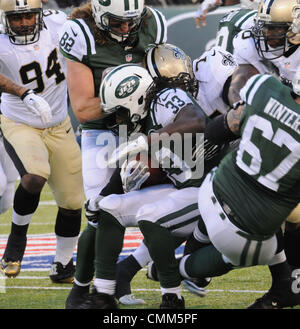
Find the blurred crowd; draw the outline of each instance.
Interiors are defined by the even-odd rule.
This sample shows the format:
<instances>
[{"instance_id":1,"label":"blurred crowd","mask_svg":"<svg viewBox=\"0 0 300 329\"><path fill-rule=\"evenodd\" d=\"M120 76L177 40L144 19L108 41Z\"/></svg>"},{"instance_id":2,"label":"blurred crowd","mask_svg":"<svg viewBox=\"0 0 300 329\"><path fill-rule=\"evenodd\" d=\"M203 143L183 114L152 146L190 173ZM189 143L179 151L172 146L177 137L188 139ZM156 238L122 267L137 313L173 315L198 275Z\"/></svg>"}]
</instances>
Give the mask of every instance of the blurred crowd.
<instances>
[{"instance_id":1,"label":"blurred crowd","mask_svg":"<svg viewBox=\"0 0 300 329\"><path fill-rule=\"evenodd\" d=\"M74 6L76 7L85 2L89 0L42 0L44 9L48 7L54 9L72 7L70 6ZM201 0L145 0L145 4L149 6L159 6L178 5L184 5L200 3L203 1Z\"/></svg>"}]
</instances>

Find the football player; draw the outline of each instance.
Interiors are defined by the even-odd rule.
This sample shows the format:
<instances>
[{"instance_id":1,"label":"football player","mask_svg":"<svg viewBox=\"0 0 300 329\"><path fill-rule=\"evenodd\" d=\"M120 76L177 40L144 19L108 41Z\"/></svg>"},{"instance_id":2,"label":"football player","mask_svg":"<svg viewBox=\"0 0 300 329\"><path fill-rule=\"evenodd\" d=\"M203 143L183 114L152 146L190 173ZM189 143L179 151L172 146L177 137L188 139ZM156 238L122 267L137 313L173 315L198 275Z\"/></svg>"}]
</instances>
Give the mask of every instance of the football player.
<instances>
[{"instance_id":1,"label":"football player","mask_svg":"<svg viewBox=\"0 0 300 329\"><path fill-rule=\"evenodd\" d=\"M5 150L1 128L0 129L0 193L0 214L5 212L12 206L13 202L14 193L15 187L15 183L19 175L11 159ZM27 89L22 86L20 86L4 75L0 73L0 91L4 92L20 97ZM36 102L31 104L31 106L43 106L50 107L39 95L35 95ZM25 106L28 101L28 97L23 100ZM30 107L27 109L30 110Z\"/></svg>"},{"instance_id":2,"label":"football player","mask_svg":"<svg viewBox=\"0 0 300 329\"><path fill-rule=\"evenodd\" d=\"M80 230L81 220L81 210L84 199L83 192L80 155L80 150L75 138L67 110L67 89L65 69L65 62L58 49L58 30L67 18L63 12L49 10L43 13L41 0L3 0L0 5L2 22L5 30L0 36L1 49L0 54L1 72L20 85L24 86L25 91L20 97L3 92L1 98L1 127L3 132L5 148L18 170L21 180L14 197L11 231L7 243L1 262L1 270L7 277L15 277L19 273L27 241L26 237L29 223L39 204L40 194L46 181L54 195L58 208L55 227L57 242L56 254L50 272L50 277L53 282L72 282L74 273L73 254ZM40 95L46 100L42 102L36 94Z\"/></svg>"},{"instance_id":3,"label":"football player","mask_svg":"<svg viewBox=\"0 0 300 329\"><path fill-rule=\"evenodd\" d=\"M233 41L234 50L234 54L239 64L239 68L233 75L232 82L229 93L229 97L232 103L239 101L240 96L238 92L247 80L244 73L252 71L251 74L264 73L270 73L279 78L287 85L291 85L291 82L300 63L299 50L300 52L299 43L299 5L296 0L276 0L272 1L262 1L258 9L258 14L254 17L255 25L251 30L246 30L239 33ZM285 250L289 264L296 268L300 268L300 261L297 255L298 245L300 231L299 224L296 223L300 221L299 206L291 215L286 224L286 231L284 237ZM280 262L269 267L274 282L280 277L279 272L282 275L289 273L286 268L278 269L286 266ZM261 298L256 305L263 307Z\"/></svg>"},{"instance_id":4,"label":"football player","mask_svg":"<svg viewBox=\"0 0 300 329\"><path fill-rule=\"evenodd\" d=\"M109 181L114 169L105 166L105 160L100 163L97 159L104 158L113 151L112 144L117 145L119 137L117 136L110 120L104 120L101 108L101 95L99 95L99 88L102 78L110 68L127 63L141 63L145 50L149 44L157 44L165 42L167 37L167 27L165 17L157 10L143 5L145 0L130 0L121 2L117 0L105 1L92 0L74 9L70 16L71 19L66 22L60 32L60 50L67 60L68 84L69 95L74 113L81 124L82 132L81 143L83 171L83 179L85 194L88 200L86 215L89 220L88 224L81 234L78 243L76 268L74 284L69 299L73 296L89 293L89 287L94 275L94 262L95 236L97 224L93 211L97 211L96 202L101 191ZM135 128L140 129L137 121ZM112 143L107 143L108 139Z\"/></svg>"},{"instance_id":5,"label":"football player","mask_svg":"<svg viewBox=\"0 0 300 329\"><path fill-rule=\"evenodd\" d=\"M196 78L198 87L195 98L207 115L212 118L221 113L227 112L229 108L227 96L228 89L231 81L231 75L237 69L237 65L232 55L217 47L206 52L197 59L193 61L193 74ZM147 58L147 66L152 75L156 78L171 80L179 75L182 66L175 62L180 62L180 57L176 58L173 54L176 48L171 48L160 46L148 51ZM120 302L125 302L128 295L130 298L130 282L138 270L144 267L149 260L146 253L144 258L143 256L145 247L141 246L131 255L118 264L117 280L116 295ZM205 296L205 291L204 286L210 282L203 278L200 283L198 279L198 284L185 280L183 283L187 289L201 296ZM149 272L154 271L150 266ZM205 164L209 169L209 163ZM171 65L168 63L175 63Z\"/></svg>"},{"instance_id":6,"label":"football player","mask_svg":"<svg viewBox=\"0 0 300 329\"><path fill-rule=\"evenodd\" d=\"M218 30L216 37L215 45L223 48L233 54L233 46L232 44L234 36L242 30L251 28L254 24L254 16L256 15L257 11L258 4L261 0L256 0L252 2L248 0L242 0L241 4L241 8L235 9L231 11L222 18L219 23Z\"/></svg>"},{"instance_id":7,"label":"football player","mask_svg":"<svg viewBox=\"0 0 300 329\"><path fill-rule=\"evenodd\" d=\"M120 251L121 242L113 248L109 241L122 240L125 227L139 224L143 233L152 257L158 265L162 290L162 299L161 308L184 308L184 301L180 293L180 278L174 253L174 243L169 231L182 237L186 238L196 224L197 220L197 215L193 208L197 199L196 187L202 179L193 177L193 170L185 164L180 168L166 168L167 174L177 189L161 187L145 188L139 191L131 192L124 195L111 195L100 201L99 206L107 214L102 216L99 226L101 238L107 242L100 244L97 265L96 278L94 284L96 288L90 298L90 307L101 308L108 304L113 307L113 296L115 289L116 261ZM195 101L183 90L176 88L161 88L167 83L178 87L178 83L185 85L185 79L194 75L191 66L187 64L189 59L179 48L171 45L165 45L153 48L148 51L147 60L148 70L162 83L157 82L157 88L149 97L154 100L150 108L150 114L146 123L146 132L154 131L161 132L160 128L169 133L185 131L192 133L199 123L205 121L201 108L197 106L195 111ZM224 75L231 75L236 66L231 54L222 51L214 50L194 62L197 77L203 84L200 92L202 103L207 107L207 113L211 115L215 114L215 106L210 106L204 96L205 91L214 100L228 77L211 75L210 69L218 64ZM217 163L225 147L206 144L204 157L206 162L205 169ZM138 177L128 179L126 165L122 175L124 190L136 189L142 184ZM141 138L139 142L134 141L132 145L138 149L142 149L148 145ZM222 112L226 111L226 106L219 101L218 106ZM214 83L214 88L209 91L206 79L211 79L211 87ZM161 77L159 71L163 74L169 74L168 78ZM199 161L203 161L200 155L196 153ZM111 97L105 97L107 104ZM207 63L207 70L202 63ZM104 87L112 84L104 83ZM164 57L169 57L168 63ZM172 158L177 156L174 152Z\"/></svg>"},{"instance_id":8,"label":"football player","mask_svg":"<svg viewBox=\"0 0 300 329\"><path fill-rule=\"evenodd\" d=\"M251 77L241 91L241 98L245 103L225 115L226 125L217 119L206 127L206 135L209 141L216 142L216 138L222 139L223 132L227 135L229 131L241 136L241 141L237 150L229 154L221 161L220 165L209 173L199 190L199 209L209 238L213 245L186 256L181 261L180 266L181 274L186 277L218 276L226 273L234 268L277 263L279 255L284 260L284 251L278 252L282 248L280 240L281 226L293 209L300 201L300 137L299 133L300 111L300 65L293 82L293 90L283 84L271 75L255 75ZM264 308L279 308L290 307L299 304L299 297L298 281L293 281L291 277L282 277L262 298L249 308ZM271 210L266 212L266 207Z\"/></svg>"}]
</instances>

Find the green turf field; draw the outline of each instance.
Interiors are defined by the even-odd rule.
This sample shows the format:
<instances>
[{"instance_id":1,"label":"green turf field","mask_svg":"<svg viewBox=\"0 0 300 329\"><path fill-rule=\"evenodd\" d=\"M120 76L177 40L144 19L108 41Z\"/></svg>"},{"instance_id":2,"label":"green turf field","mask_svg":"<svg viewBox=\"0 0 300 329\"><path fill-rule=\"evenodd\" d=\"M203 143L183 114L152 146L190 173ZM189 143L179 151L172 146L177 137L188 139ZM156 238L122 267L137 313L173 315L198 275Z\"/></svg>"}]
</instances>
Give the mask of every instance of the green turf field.
<instances>
[{"instance_id":1,"label":"green turf field","mask_svg":"<svg viewBox=\"0 0 300 329\"><path fill-rule=\"evenodd\" d=\"M239 269L230 272L222 277L214 278L207 288L207 297L201 298L183 290L183 295L186 301L186 308L191 309L243 309L269 289L271 283L268 268L264 266L259 267ZM63 309L66 298L71 287L71 284L53 284L48 277L48 272L22 271L18 277L13 279L0 277L0 309ZM146 279L146 269L143 269L134 279L132 283L132 291L136 296L145 300L146 304L141 306L121 306L121 308L134 308L157 309L161 301L161 296L158 283ZM28 234L54 233L54 221L56 214L56 207L52 205L46 205L44 204L39 207L32 220ZM0 235L8 234L10 229L11 210L5 214L0 216ZM46 186L42 194L41 201L52 201L52 194ZM82 228L87 224L83 219Z\"/></svg>"}]
</instances>

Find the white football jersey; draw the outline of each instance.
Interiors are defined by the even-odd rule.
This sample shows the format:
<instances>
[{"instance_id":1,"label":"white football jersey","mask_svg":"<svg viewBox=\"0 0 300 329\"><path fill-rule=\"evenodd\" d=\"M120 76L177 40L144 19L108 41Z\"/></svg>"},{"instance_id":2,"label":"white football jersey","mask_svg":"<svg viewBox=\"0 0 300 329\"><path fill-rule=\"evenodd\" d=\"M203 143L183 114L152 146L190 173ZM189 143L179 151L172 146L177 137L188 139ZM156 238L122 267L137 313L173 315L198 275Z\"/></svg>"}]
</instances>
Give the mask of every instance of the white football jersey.
<instances>
[{"instance_id":1,"label":"white football jersey","mask_svg":"<svg viewBox=\"0 0 300 329\"><path fill-rule=\"evenodd\" d=\"M193 60L193 69L195 76L198 81L199 87L198 93L196 97L197 101L205 113L209 116L220 113L226 113L230 107L224 102L222 95L225 83L238 66L236 61L233 55L219 47L215 47L205 52L197 59Z\"/></svg>"},{"instance_id":2,"label":"white football jersey","mask_svg":"<svg viewBox=\"0 0 300 329\"><path fill-rule=\"evenodd\" d=\"M188 104L192 104L193 100L191 99L190 95L181 89L177 88L173 88L171 89L164 89L160 94L158 99L155 103L150 113L152 118L153 123L157 126L165 127L167 125L175 121L176 117L180 110Z\"/></svg>"},{"instance_id":3,"label":"white football jersey","mask_svg":"<svg viewBox=\"0 0 300 329\"><path fill-rule=\"evenodd\" d=\"M51 108L53 117L52 122L46 126L42 122L40 117L31 113L19 97L6 93L2 93L1 100L1 112L10 119L16 122L26 124L36 128L45 128L57 125L64 120L67 115L67 93L66 70L66 64L64 58L59 51L59 30L67 18L66 14L60 11L54 10L46 10L43 17L45 24L45 28L40 32L40 36L38 41L32 44L26 45L15 45L11 43L9 37L5 34L0 34L0 72L8 77L18 84L33 90L47 101Z\"/></svg>"},{"instance_id":4,"label":"white football jersey","mask_svg":"<svg viewBox=\"0 0 300 329\"><path fill-rule=\"evenodd\" d=\"M227 80L238 66L233 55L219 47L215 47L210 50L205 52L201 57L193 61L193 69L195 76L198 81L198 92L195 98L197 102L208 117L214 114L226 113L230 107L224 102L222 96L224 85ZM150 114L154 117L153 122L163 127L174 121L180 110L188 104L193 103L194 101L189 94L178 88L163 90L159 97L154 109Z\"/></svg>"},{"instance_id":5,"label":"white football jersey","mask_svg":"<svg viewBox=\"0 0 300 329\"><path fill-rule=\"evenodd\" d=\"M260 74L271 74L275 76L280 77L288 81L292 81L296 71L300 64L300 47L297 48L292 54L287 57L283 56L275 59L265 60L260 57L255 46L254 40L249 30L245 30L238 33L233 41L234 51L234 55L239 65L240 64L250 64L257 68Z\"/></svg>"}]
</instances>

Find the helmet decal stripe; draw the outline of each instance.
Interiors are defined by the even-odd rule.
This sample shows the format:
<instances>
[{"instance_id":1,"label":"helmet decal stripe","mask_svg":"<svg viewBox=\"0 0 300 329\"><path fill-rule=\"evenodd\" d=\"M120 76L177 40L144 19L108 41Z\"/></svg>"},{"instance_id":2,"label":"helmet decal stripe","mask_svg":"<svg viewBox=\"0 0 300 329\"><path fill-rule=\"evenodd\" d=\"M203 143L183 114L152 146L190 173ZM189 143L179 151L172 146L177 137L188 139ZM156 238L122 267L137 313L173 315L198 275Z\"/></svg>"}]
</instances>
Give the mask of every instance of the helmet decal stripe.
<instances>
[{"instance_id":1,"label":"helmet decal stripe","mask_svg":"<svg viewBox=\"0 0 300 329\"><path fill-rule=\"evenodd\" d=\"M266 6L265 7L266 11L265 14L270 14L270 12L272 5L274 1L275 0L267 0L266 2Z\"/></svg>"},{"instance_id":2,"label":"helmet decal stripe","mask_svg":"<svg viewBox=\"0 0 300 329\"><path fill-rule=\"evenodd\" d=\"M16 6L18 7L22 7L27 6L27 0L16 0Z\"/></svg>"},{"instance_id":3,"label":"helmet decal stripe","mask_svg":"<svg viewBox=\"0 0 300 329\"><path fill-rule=\"evenodd\" d=\"M127 11L130 9L129 4L129 0L124 0L124 10Z\"/></svg>"}]
</instances>

